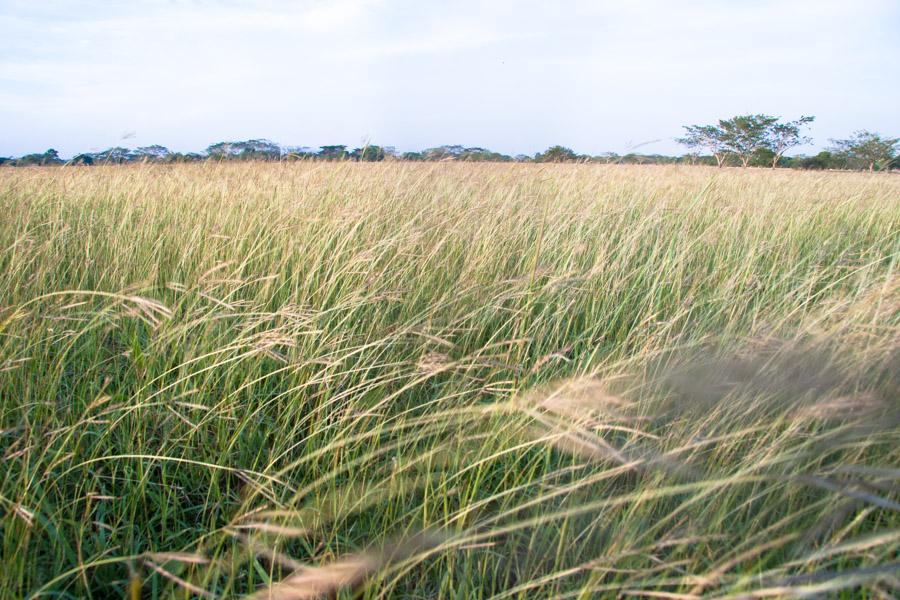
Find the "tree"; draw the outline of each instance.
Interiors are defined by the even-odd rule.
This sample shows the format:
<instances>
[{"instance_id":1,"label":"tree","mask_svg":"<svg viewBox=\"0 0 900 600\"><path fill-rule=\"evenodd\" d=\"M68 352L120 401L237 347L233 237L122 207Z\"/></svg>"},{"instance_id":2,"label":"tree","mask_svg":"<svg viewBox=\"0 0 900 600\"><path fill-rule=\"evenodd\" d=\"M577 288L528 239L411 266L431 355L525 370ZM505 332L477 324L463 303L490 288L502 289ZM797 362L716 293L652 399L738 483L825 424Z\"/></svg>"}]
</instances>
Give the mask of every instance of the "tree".
<instances>
[{"instance_id":1,"label":"tree","mask_svg":"<svg viewBox=\"0 0 900 600\"><path fill-rule=\"evenodd\" d=\"M557 163L578 161L580 157L572 150L566 147L559 145L555 145L543 152L535 155L535 162L552 162Z\"/></svg>"},{"instance_id":2,"label":"tree","mask_svg":"<svg viewBox=\"0 0 900 600\"><path fill-rule=\"evenodd\" d=\"M729 119L720 119L717 125L697 125L685 126L686 135L676 141L692 149L708 151L714 156L719 167L723 166L729 153L734 155L740 160L742 167L747 167L753 162L770 164L774 168L788 149L807 143L812 140L801 135L802 128L815 119L804 115L795 121L779 123L779 118L763 114L737 115Z\"/></svg>"},{"instance_id":3,"label":"tree","mask_svg":"<svg viewBox=\"0 0 900 600\"><path fill-rule=\"evenodd\" d=\"M140 160L146 160L152 162L159 162L167 160L172 155L168 148L160 145L152 145L145 147L141 147L134 150L133 154L135 159Z\"/></svg>"},{"instance_id":4,"label":"tree","mask_svg":"<svg viewBox=\"0 0 900 600\"><path fill-rule=\"evenodd\" d=\"M327 160L345 160L349 155L346 150L346 145L330 145L328 146L321 146L317 157Z\"/></svg>"},{"instance_id":5,"label":"tree","mask_svg":"<svg viewBox=\"0 0 900 600\"><path fill-rule=\"evenodd\" d=\"M794 147L809 143L813 140L810 137L801 135L802 129L814 121L815 117L811 116L801 116L798 120L781 123L773 122L769 128L765 147L773 153L772 162L772 167L774 169L786 151Z\"/></svg>"},{"instance_id":6,"label":"tree","mask_svg":"<svg viewBox=\"0 0 900 600\"><path fill-rule=\"evenodd\" d=\"M743 167L747 167L756 152L762 148L766 148L769 140L769 133L779 118L766 115L758 114L737 116L729 119L719 121L719 129L721 133L721 140L724 147L727 151L736 155L739 159Z\"/></svg>"},{"instance_id":7,"label":"tree","mask_svg":"<svg viewBox=\"0 0 900 600\"><path fill-rule=\"evenodd\" d=\"M304 146L288 146L283 149L282 155L282 159L289 161L306 160L314 159L316 155L312 148Z\"/></svg>"},{"instance_id":8,"label":"tree","mask_svg":"<svg viewBox=\"0 0 900 600\"><path fill-rule=\"evenodd\" d=\"M469 147L463 149L457 156L458 160L473 162L508 162L514 160L510 156L480 147Z\"/></svg>"},{"instance_id":9,"label":"tree","mask_svg":"<svg viewBox=\"0 0 900 600\"><path fill-rule=\"evenodd\" d=\"M278 160L281 156L281 148L275 143L265 139L254 139L246 141L220 142L207 147L206 152L210 158L218 160L231 160L235 159L248 160Z\"/></svg>"},{"instance_id":10,"label":"tree","mask_svg":"<svg viewBox=\"0 0 900 600\"><path fill-rule=\"evenodd\" d=\"M350 157L358 161L368 162L383 161L385 157L385 153L384 149L376 145L368 145L361 148L354 149L350 154Z\"/></svg>"},{"instance_id":11,"label":"tree","mask_svg":"<svg viewBox=\"0 0 900 600\"><path fill-rule=\"evenodd\" d=\"M610 164L620 162L621 158L617 153L608 151L596 156L592 157L592 162L602 162L606 164Z\"/></svg>"},{"instance_id":12,"label":"tree","mask_svg":"<svg viewBox=\"0 0 900 600\"><path fill-rule=\"evenodd\" d=\"M41 164L44 165L54 164L58 164L62 163L58 153L55 149L49 148L43 155Z\"/></svg>"},{"instance_id":13,"label":"tree","mask_svg":"<svg viewBox=\"0 0 900 600\"><path fill-rule=\"evenodd\" d=\"M460 145L445 145L427 149L422 152L425 161L443 161L456 160L460 157L464 150L464 147Z\"/></svg>"},{"instance_id":14,"label":"tree","mask_svg":"<svg viewBox=\"0 0 900 600\"><path fill-rule=\"evenodd\" d=\"M232 144L233 149L237 151L239 158L247 160L279 160L281 156L281 149L279 145L266 139L255 139L247 141L237 142Z\"/></svg>"},{"instance_id":15,"label":"tree","mask_svg":"<svg viewBox=\"0 0 900 600\"><path fill-rule=\"evenodd\" d=\"M695 150L702 150L707 152L715 158L718 167L722 167L727 157L728 149L724 140L724 131L718 127L711 125L691 125L682 127L686 130L686 136L675 139L678 143Z\"/></svg>"},{"instance_id":16,"label":"tree","mask_svg":"<svg viewBox=\"0 0 900 600\"><path fill-rule=\"evenodd\" d=\"M92 155L87 153L83 153L75 156L65 164L68 165L74 165L89 166L94 164L94 160Z\"/></svg>"},{"instance_id":17,"label":"tree","mask_svg":"<svg viewBox=\"0 0 900 600\"><path fill-rule=\"evenodd\" d=\"M208 146L205 151L208 156L213 159L222 160L232 157L237 153L232 149L233 144L230 142L220 142Z\"/></svg>"},{"instance_id":18,"label":"tree","mask_svg":"<svg viewBox=\"0 0 900 600\"><path fill-rule=\"evenodd\" d=\"M94 161L97 162L117 164L121 164L131 160L135 157L130 150L122 147L113 147L101 152L91 155Z\"/></svg>"},{"instance_id":19,"label":"tree","mask_svg":"<svg viewBox=\"0 0 900 600\"><path fill-rule=\"evenodd\" d=\"M769 147L762 147L754 151L749 161L748 166L759 167L772 167L773 163L778 163L775 159L775 154Z\"/></svg>"},{"instance_id":20,"label":"tree","mask_svg":"<svg viewBox=\"0 0 900 600\"><path fill-rule=\"evenodd\" d=\"M198 162L204 160L205 157L201 154L193 152L184 153L184 154L175 152L168 157L169 162L177 163L181 163Z\"/></svg>"},{"instance_id":21,"label":"tree","mask_svg":"<svg viewBox=\"0 0 900 600\"><path fill-rule=\"evenodd\" d=\"M880 168L890 168L891 164L897 155L896 147L900 138L882 138L879 134L863 130L855 132L851 138L840 140L830 139L833 145L831 149L833 153L846 159L851 166L867 166L869 171L874 171L876 167Z\"/></svg>"},{"instance_id":22,"label":"tree","mask_svg":"<svg viewBox=\"0 0 900 600\"><path fill-rule=\"evenodd\" d=\"M792 159L789 166L794 168L820 170L842 168L844 165L844 161L829 151L824 150L813 156L797 156Z\"/></svg>"},{"instance_id":23,"label":"tree","mask_svg":"<svg viewBox=\"0 0 900 600\"><path fill-rule=\"evenodd\" d=\"M54 149L50 148L43 153L37 153L25 155L15 160L15 164L20 166L41 165L51 165L62 164L63 162L59 157L58 152Z\"/></svg>"},{"instance_id":24,"label":"tree","mask_svg":"<svg viewBox=\"0 0 900 600\"><path fill-rule=\"evenodd\" d=\"M694 166L698 164L701 158L699 152L693 151L694 152L689 152L683 155L677 159L679 163L688 164Z\"/></svg>"}]
</instances>

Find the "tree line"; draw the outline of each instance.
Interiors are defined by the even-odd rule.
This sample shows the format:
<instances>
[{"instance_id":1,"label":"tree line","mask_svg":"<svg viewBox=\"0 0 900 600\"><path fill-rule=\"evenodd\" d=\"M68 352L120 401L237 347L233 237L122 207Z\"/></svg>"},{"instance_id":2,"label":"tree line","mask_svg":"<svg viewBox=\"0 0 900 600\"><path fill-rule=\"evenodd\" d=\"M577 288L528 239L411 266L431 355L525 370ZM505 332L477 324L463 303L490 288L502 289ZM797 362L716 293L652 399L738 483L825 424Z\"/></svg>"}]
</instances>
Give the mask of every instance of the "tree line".
<instances>
[{"instance_id":1,"label":"tree line","mask_svg":"<svg viewBox=\"0 0 900 600\"><path fill-rule=\"evenodd\" d=\"M675 140L688 149L687 153L680 155L630 153L622 155L610 152L598 155L579 154L567 147L556 145L533 155L507 155L484 148L447 145L411 152L399 152L390 146L367 145L352 149L344 145L326 145L318 148L282 146L266 139L214 143L199 153L174 152L163 146L155 145L136 148L113 147L100 152L79 154L65 161L54 149L18 157L0 158L0 164L10 166L119 164L139 162L176 163L207 161L360 161L369 162L389 160L418 161L534 162L551 163L592 162L624 164L698 164L728 166L815 169L856 169L881 170L900 169L899 138L888 138L869 131L857 131L847 139L832 139L828 148L812 156L800 155L786 156L791 149L813 142L804 132L815 117L802 116L793 121L783 121L778 117L757 114L736 116L710 125L686 125L684 136Z\"/></svg>"},{"instance_id":2,"label":"tree line","mask_svg":"<svg viewBox=\"0 0 900 600\"><path fill-rule=\"evenodd\" d=\"M744 167L768 165L772 167L785 166L804 168L885 170L899 167L897 151L898 138L887 138L869 131L858 131L846 139L831 139L829 148L811 157L804 156L786 157L785 153L793 148L811 143L812 139L803 132L815 119L811 116L803 116L793 121L782 121L777 117L761 114L753 114L721 119L715 125L694 125L684 126L686 134L677 141L691 150L688 156L704 154L713 158L718 166L736 162Z\"/></svg>"}]
</instances>

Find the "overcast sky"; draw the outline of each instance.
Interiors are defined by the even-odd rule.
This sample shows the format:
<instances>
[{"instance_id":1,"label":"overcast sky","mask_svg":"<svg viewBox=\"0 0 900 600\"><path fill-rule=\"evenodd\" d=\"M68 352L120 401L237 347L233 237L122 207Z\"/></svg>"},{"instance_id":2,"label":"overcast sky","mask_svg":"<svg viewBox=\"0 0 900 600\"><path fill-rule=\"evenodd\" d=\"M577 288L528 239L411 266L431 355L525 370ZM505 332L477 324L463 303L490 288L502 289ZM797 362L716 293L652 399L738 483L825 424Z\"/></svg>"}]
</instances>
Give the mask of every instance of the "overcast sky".
<instances>
[{"instance_id":1,"label":"overcast sky","mask_svg":"<svg viewBox=\"0 0 900 600\"><path fill-rule=\"evenodd\" d=\"M815 114L813 150L862 128L900 136L900 0L455 0L245 0L0 0L0 156L57 148L63 156L118 145L133 147L158 143L180 151L201 150L215 141L261 138L296 146L383 144L407 150L446 144L482 146L508 153L532 153L558 143L591 155L606 151L681 152L675 141L683 124L711 122L720 117L757 111L792 118Z\"/></svg>"}]
</instances>

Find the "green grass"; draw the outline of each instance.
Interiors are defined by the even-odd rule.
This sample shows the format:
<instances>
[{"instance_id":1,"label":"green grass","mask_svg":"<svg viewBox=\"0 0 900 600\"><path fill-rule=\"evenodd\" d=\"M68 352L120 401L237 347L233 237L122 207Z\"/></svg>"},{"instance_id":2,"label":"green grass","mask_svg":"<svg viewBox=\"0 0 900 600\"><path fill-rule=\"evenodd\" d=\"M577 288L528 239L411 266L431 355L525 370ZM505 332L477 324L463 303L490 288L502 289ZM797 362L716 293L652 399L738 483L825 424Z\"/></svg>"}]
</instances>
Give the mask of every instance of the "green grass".
<instances>
[{"instance_id":1,"label":"green grass","mask_svg":"<svg viewBox=\"0 0 900 600\"><path fill-rule=\"evenodd\" d=\"M0 597L236 597L262 590L260 597L307 598L311 590L359 587L364 597L454 598L776 596L811 593L885 598L896 587L900 541L900 382L900 178L884 175L663 167L447 164L206 164L193 166L0 169Z\"/></svg>"}]
</instances>

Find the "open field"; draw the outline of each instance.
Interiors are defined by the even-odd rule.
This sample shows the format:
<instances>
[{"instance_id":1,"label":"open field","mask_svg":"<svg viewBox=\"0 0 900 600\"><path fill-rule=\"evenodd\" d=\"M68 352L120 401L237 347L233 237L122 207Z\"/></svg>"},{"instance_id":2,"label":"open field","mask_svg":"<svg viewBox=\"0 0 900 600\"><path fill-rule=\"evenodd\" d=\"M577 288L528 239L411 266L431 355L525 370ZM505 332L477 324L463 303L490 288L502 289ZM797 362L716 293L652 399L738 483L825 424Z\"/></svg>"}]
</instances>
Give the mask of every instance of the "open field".
<instances>
[{"instance_id":1,"label":"open field","mask_svg":"<svg viewBox=\"0 0 900 600\"><path fill-rule=\"evenodd\" d=\"M454 164L244 164L4 169L0 179L0 597L211 597L308 598L360 586L364 598L762 597L804 594L887 597L900 587L900 176L672 167Z\"/></svg>"}]
</instances>

